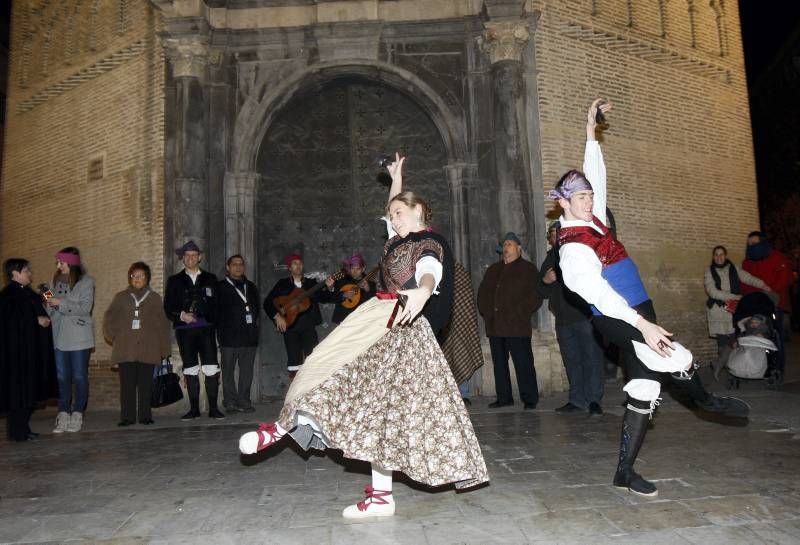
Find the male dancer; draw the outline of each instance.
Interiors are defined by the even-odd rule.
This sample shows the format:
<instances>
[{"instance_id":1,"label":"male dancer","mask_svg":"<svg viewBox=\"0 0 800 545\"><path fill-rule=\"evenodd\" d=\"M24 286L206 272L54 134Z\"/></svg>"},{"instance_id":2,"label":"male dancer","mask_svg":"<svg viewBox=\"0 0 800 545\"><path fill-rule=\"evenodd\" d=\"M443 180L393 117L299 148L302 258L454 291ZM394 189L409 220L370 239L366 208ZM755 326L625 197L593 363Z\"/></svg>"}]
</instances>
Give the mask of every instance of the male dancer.
<instances>
[{"instance_id":1,"label":"male dancer","mask_svg":"<svg viewBox=\"0 0 800 545\"><path fill-rule=\"evenodd\" d=\"M589 109L586 129L587 135L584 163L584 174L576 170L569 171L558 182L550 197L558 202L563 210L558 237L560 264L565 285L592 305L595 327L626 354L624 360L629 381L623 389L629 396L623 421L619 460L613 483L638 495L657 496L657 488L632 469L647 430L648 422L659 401L661 383L669 378L682 387L697 405L704 410L745 418L750 408L742 401L732 397L719 398L707 392L694 371L691 352L671 339L672 334L656 324L655 311L634 263L606 224L606 171L599 145L595 137L597 110L608 113L612 106L602 99L596 99Z\"/></svg>"}]
</instances>

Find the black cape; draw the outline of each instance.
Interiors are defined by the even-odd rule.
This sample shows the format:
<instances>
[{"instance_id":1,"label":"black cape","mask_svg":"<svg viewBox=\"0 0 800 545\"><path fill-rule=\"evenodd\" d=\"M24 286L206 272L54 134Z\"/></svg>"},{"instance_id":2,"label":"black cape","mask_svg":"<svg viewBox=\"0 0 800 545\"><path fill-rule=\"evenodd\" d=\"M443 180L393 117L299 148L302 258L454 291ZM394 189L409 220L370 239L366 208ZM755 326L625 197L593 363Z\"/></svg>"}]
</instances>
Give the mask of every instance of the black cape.
<instances>
[{"instance_id":1,"label":"black cape","mask_svg":"<svg viewBox=\"0 0 800 545\"><path fill-rule=\"evenodd\" d=\"M56 380L51 328L39 326L37 316L47 316L40 297L29 288L12 281L0 293L0 411L5 412L12 409L31 409L39 402L56 396L57 384Z\"/></svg>"}]
</instances>

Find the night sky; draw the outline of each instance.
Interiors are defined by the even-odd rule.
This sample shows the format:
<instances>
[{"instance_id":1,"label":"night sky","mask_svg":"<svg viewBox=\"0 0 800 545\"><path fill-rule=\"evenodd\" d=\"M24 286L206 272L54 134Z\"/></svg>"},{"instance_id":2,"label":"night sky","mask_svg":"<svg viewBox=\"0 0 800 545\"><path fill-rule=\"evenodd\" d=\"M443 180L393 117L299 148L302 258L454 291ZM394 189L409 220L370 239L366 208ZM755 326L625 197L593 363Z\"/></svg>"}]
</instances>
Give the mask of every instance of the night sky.
<instances>
[{"instance_id":1,"label":"night sky","mask_svg":"<svg viewBox=\"0 0 800 545\"><path fill-rule=\"evenodd\" d=\"M770 64L800 23L800 0L739 0L740 14L748 83L750 87Z\"/></svg>"}]
</instances>

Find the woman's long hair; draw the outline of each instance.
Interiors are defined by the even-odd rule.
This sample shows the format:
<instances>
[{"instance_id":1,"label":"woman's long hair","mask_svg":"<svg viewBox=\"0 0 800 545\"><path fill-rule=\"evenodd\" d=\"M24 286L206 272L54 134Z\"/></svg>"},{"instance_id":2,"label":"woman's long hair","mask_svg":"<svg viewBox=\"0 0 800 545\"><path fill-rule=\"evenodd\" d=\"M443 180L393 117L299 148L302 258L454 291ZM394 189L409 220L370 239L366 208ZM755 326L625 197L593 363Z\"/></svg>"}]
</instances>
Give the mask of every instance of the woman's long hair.
<instances>
[{"instance_id":1,"label":"woman's long hair","mask_svg":"<svg viewBox=\"0 0 800 545\"><path fill-rule=\"evenodd\" d=\"M85 275L85 271L82 265L68 265L69 267L68 282L71 291L81 278ZM57 253L69 253L75 255L80 256L80 251L75 247L65 247ZM58 280L61 272L57 269L53 277L53 283L54 287Z\"/></svg>"}]
</instances>

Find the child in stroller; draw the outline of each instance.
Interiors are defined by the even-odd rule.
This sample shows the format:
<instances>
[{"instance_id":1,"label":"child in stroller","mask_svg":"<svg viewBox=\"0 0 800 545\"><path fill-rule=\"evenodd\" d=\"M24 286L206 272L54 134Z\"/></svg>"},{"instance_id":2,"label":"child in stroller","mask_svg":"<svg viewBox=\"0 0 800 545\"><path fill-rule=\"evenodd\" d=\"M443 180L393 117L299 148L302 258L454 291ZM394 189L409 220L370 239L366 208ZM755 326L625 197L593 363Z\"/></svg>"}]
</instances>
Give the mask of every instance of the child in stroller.
<instances>
[{"instance_id":1,"label":"child in stroller","mask_svg":"<svg viewBox=\"0 0 800 545\"><path fill-rule=\"evenodd\" d=\"M728 388L738 388L742 379L767 379L768 388L778 388L783 383L783 370L778 368L776 354L782 347L782 341L775 328L775 304L767 294L760 292L746 294L739 300L733 315L737 347L731 352L726 365L730 375Z\"/></svg>"}]
</instances>

